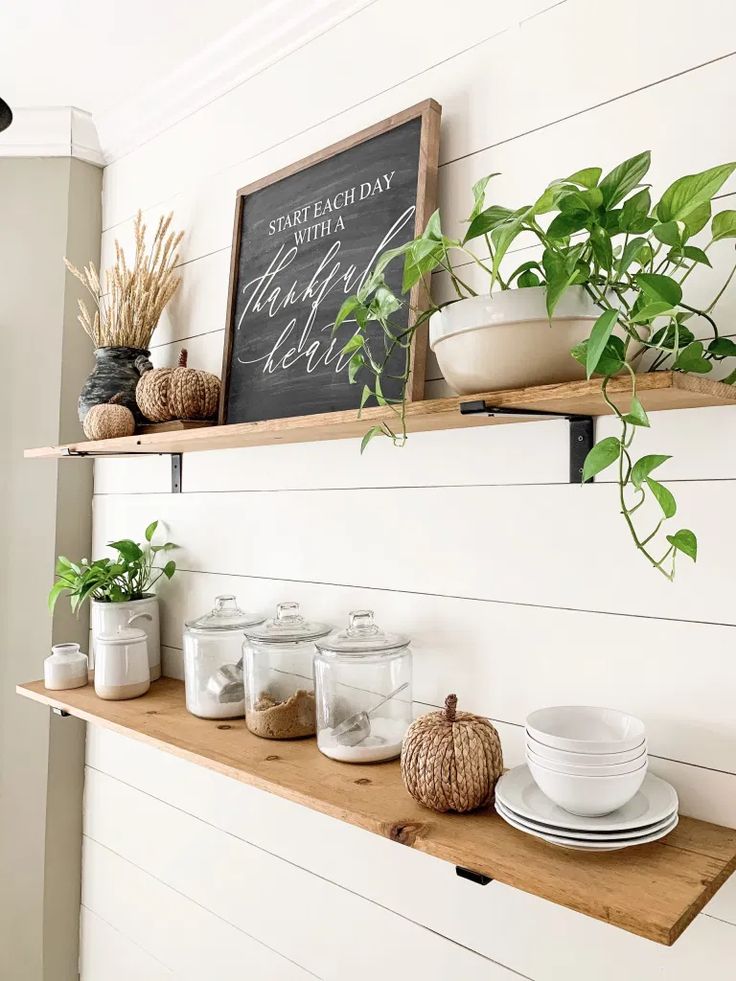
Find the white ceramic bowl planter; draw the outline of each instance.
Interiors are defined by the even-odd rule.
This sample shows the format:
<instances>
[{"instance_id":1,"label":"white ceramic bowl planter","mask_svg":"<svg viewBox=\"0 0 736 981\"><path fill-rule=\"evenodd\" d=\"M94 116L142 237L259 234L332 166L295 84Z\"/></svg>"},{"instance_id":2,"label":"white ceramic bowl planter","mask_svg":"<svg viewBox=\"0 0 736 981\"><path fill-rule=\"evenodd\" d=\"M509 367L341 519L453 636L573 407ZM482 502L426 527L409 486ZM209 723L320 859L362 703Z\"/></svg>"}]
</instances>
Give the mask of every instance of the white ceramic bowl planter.
<instances>
[{"instance_id":1,"label":"white ceramic bowl planter","mask_svg":"<svg viewBox=\"0 0 736 981\"><path fill-rule=\"evenodd\" d=\"M158 599L155 594L141 599L114 603L93 600L91 604L91 618L93 655L98 637L104 635L114 635L120 626L125 628L133 615L144 613L150 615L150 620L144 619L136 621L138 626L146 632L151 682L161 677L160 634Z\"/></svg>"},{"instance_id":2,"label":"white ceramic bowl planter","mask_svg":"<svg viewBox=\"0 0 736 981\"><path fill-rule=\"evenodd\" d=\"M592 301L582 287L571 287L562 296L551 319L547 316L544 286L501 291L460 300L447 306L430 318L430 343L446 381L461 395L502 389L517 388L575 380L586 377L584 369L570 354L571 349L586 339L602 311Z\"/></svg>"}]
</instances>

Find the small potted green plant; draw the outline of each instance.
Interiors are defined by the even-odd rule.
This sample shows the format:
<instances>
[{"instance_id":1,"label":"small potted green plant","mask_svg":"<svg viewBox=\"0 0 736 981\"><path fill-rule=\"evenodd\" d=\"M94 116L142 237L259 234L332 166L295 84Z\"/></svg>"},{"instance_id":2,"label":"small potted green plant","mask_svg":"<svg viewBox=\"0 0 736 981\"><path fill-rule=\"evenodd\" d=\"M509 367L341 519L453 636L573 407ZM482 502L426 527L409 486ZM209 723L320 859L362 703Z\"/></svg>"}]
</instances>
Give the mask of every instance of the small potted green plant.
<instances>
[{"instance_id":1,"label":"small potted green plant","mask_svg":"<svg viewBox=\"0 0 736 981\"><path fill-rule=\"evenodd\" d=\"M654 453L635 460L632 445L637 429L651 425L637 394L637 372L665 369L704 375L736 354L736 342L719 331L712 311L736 272L734 265L707 308L685 300L691 272L712 266L707 252L717 241L736 237L736 210L712 214L712 201L736 167L732 162L674 181L655 204L644 180L651 163L648 150L627 160L603 176L601 168L588 167L551 183L533 203L515 209L485 201L491 175L473 185L474 202L463 238L453 239L443 234L439 212L434 212L421 236L380 256L358 292L343 303L334 327L354 321L355 332L343 349L350 357L350 378L366 367L374 384L364 384L360 408L374 401L395 411L395 423L372 426L363 437L361 452L375 436L385 435L401 446L405 441L405 385L410 373L412 334L429 320L430 341L445 375L461 394L599 376L603 398L620 423L619 435L597 442L585 462L584 480L615 465L619 487L619 506L636 547L658 572L673 580L678 554L697 559L697 537L686 527L666 535L664 524L676 514L675 496L651 474L670 457ZM434 271L445 271L456 295L450 303L429 303L407 328L405 297L420 279L427 287ZM619 406L608 393L611 378L623 372L632 379L628 404ZM396 383L396 350L404 351L400 396L386 397L382 383L391 357L391 382ZM398 295L387 284L384 273L389 263L403 259L403 283ZM535 246L532 256L508 270L512 244ZM659 509L658 519L642 526L640 509L649 497ZM382 328L383 345L370 340L374 323ZM736 383L736 370L726 369L725 383ZM486 277L484 289L477 289L477 272Z\"/></svg>"},{"instance_id":2,"label":"small potted green plant","mask_svg":"<svg viewBox=\"0 0 736 981\"><path fill-rule=\"evenodd\" d=\"M88 599L91 604L92 649L98 636L115 633L119 626L125 626L134 614L147 613L152 619L141 619L138 623L147 633L149 662L152 681L160 677L160 632L158 599L153 590L160 578L171 580L176 570L176 563L170 559L160 566L154 564L156 557L179 547L173 543L152 544L159 522L154 520L145 530L145 542L140 544L128 539L107 543L117 553L114 558L101 558L90 563L85 557L77 564L62 556L57 559L56 579L49 593L49 608L53 611L58 598L63 594L69 596L72 609L75 613Z\"/></svg>"}]
</instances>

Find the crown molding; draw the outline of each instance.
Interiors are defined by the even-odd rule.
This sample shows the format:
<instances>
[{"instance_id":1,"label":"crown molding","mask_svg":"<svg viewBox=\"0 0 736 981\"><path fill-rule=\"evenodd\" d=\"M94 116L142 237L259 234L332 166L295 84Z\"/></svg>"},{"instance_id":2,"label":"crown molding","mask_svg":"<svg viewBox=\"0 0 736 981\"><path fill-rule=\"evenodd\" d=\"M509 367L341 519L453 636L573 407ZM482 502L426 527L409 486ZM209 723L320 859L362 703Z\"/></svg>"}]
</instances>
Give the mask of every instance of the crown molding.
<instances>
[{"instance_id":1,"label":"crown molding","mask_svg":"<svg viewBox=\"0 0 736 981\"><path fill-rule=\"evenodd\" d=\"M74 107L61 106L57 107L13 107L13 121L10 127L0 134L0 157L72 157L102 167L105 162L100 147L94 122L90 114Z\"/></svg>"},{"instance_id":2,"label":"crown molding","mask_svg":"<svg viewBox=\"0 0 736 981\"><path fill-rule=\"evenodd\" d=\"M376 0L271 0L243 21L227 34L208 46L144 92L107 112L96 114L95 121L105 164L113 162L222 96L247 80L360 10L371 5Z\"/></svg>"}]
</instances>

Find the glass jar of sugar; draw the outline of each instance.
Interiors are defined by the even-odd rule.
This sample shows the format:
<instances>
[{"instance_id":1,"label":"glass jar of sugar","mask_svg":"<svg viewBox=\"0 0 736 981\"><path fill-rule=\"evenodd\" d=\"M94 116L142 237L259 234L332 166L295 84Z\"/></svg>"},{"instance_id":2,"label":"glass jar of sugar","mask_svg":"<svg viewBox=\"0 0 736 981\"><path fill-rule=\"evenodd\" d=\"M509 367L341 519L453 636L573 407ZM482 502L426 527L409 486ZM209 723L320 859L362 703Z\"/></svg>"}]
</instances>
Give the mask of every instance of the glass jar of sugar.
<instances>
[{"instance_id":1,"label":"glass jar of sugar","mask_svg":"<svg viewBox=\"0 0 736 981\"><path fill-rule=\"evenodd\" d=\"M206 719L242 718L244 714L244 700L242 647L245 628L263 621L262 616L246 612L239 608L234 595L221 595L216 598L214 608L202 616L186 623L183 640L186 707L191 714Z\"/></svg>"},{"instance_id":2,"label":"glass jar of sugar","mask_svg":"<svg viewBox=\"0 0 736 981\"><path fill-rule=\"evenodd\" d=\"M277 605L275 616L259 626L247 629L244 647L245 687L246 691L245 716L247 728L257 736L273 739L290 739L314 736L316 729L313 665L317 640L327 635L332 628L326 624L305 619L300 612L299 603L285 602Z\"/></svg>"},{"instance_id":3,"label":"glass jar of sugar","mask_svg":"<svg viewBox=\"0 0 736 981\"><path fill-rule=\"evenodd\" d=\"M400 755L404 735L412 719L412 657L409 638L402 634L385 632L378 627L369 609L350 612L348 627L317 641L318 652L315 661L315 691L317 703L317 743L322 753L336 760L353 763L368 763L394 759Z\"/></svg>"}]
</instances>

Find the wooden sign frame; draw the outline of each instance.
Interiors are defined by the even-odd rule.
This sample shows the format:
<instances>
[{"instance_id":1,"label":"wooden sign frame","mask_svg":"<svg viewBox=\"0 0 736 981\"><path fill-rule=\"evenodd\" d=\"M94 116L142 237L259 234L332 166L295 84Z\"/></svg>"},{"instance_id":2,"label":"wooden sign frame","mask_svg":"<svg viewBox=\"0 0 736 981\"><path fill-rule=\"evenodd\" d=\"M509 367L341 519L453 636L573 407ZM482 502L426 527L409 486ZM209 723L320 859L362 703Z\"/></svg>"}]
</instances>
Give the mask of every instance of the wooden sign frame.
<instances>
[{"instance_id":1,"label":"wooden sign frame","mask_svg":"<svg viewBox=\"0 0 736 981\"><path fill-rule=\"evenodd\" d=\"M235 325L236 295L239 270L243 219L247 198L256 191L287 178L415 119L421 120L414 235L420 235L437 206L437 181L439 161L439 142L441 106L432 99L428 99L250 184L237 191L227 306L227 320L223 352L222 379L218 420L221 426L226 421ZM427 325L423 324L414 334L411 353L411 372L407 384L406 397L409 402L423 400L427 345ZM423 309L429 299L426 284L420 280L409 293L409 326L415 322L417 310Z\"/></svg>"}]
</instances>

